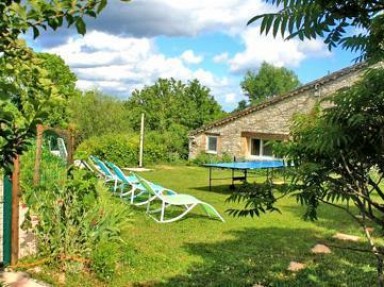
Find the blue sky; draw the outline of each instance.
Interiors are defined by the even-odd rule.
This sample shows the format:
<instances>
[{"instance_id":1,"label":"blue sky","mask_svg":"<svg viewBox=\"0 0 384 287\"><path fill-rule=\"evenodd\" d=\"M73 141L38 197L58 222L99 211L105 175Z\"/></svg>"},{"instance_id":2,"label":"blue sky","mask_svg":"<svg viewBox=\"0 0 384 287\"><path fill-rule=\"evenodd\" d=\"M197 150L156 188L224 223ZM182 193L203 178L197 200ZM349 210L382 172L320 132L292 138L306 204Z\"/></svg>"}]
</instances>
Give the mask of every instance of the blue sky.
<instances>
[{"instance_id":1,"label":"blue sky","mask_svg":"<svg viewBox=\"0 0 384 287\"><path fill-rule=\"evenodd\" d=\"M179 0L133 0L127 4L116 0L110 0L108 6L97 19L87 19L87 33L84 37L77 35L73 29L62 29L55 33L47 32L35 41L28 40L35 50L59 54L76 74L78 78L77 86L83 90L96 88L107 94L126 100L134 89L140 89L156 82L158 78L174 78L185 82L196 79L209 88L211 93L226 111L232 111L240 100L245 99L240 88L240 83L247 70L257 71L263 61L293 70L304 84L350 65L355 56L339 49L330 52L320 39L302 42L296 39L288 41L260 35L258 22L247 27L247 22L252 16L270 11L275 8L259 0L209 0L201 1Z\"/></svg>"}]
</instances>

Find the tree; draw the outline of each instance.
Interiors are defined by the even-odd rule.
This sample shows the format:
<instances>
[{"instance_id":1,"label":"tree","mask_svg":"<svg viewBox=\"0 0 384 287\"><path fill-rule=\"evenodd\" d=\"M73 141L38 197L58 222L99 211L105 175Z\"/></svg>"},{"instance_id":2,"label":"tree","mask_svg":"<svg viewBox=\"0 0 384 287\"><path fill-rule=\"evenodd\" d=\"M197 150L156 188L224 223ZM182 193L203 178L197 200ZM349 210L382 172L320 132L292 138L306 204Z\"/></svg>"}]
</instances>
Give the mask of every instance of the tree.
<instances>
[{"instance_id":1,"label":"tree","mask_svg":"<svg viewBox=\"0 0 384 287\"><path fill-rule=\"evenodd\" d=\"M314 39L318 37L324 37L324 42L328 45L329 49L338 46L351 51L361 51L362 53L358 60L365 60L369 59L375 61L384 57L384 15L382 12L384 9L384 2L373 0L332 0L328 1L320 0L265 0L265 1L282 8L276 13L271 13L254 16L248 23L249 24L261 19L261 33L267 34L271 33L276 37L280 32L283 37L288 33L287 40L298 36L300 40L307 39ZM354 35L349 35L352 29L363 31Z\"/></svg>"},{"instance_id":2,"label":"tree","mask_svg":"<svg viewBox=\"0 0 384 287\"><path fill-rule=\"evenodd\" d=\"M283 67L279 68L264 62L259 69L258 73L250 71L247 72L244 79L241 83L241 87L245 93L249 98L250 102L254 105L271 97L276 95L280 95L284 93L292 90L298 87L300 83L297 76L294 72L287 69Z\"/></svg>"},{"instance_id":3,"label":"tree","mask_svg":"<svg viewBox=\"0 0 384 287\"><path fill-rule=\"evenodd\" d=\"M66 125L68 122L69 113L68 109L68 105L70 100L76 96L79 92L76 88L76 84L77 78L75 74L71 71L69 67L60 56L52 54L46 53L37 53L37 58L41 60L39 66L47 71L47 76L56 88L58 93L62 99L62 104L54 107L47 120L46 124L51 126L62 125Z\"/></svg>"},{"instance_id":4,"label":"tree","mask_svg":"<svg viewBox=\"0 0 384 287\"><path fill-rule=\"evenodd\" d=\"M246 203L247 209L231 209L230 213L243 216L252 215L259 215L267 211L277 211L275 204L280 197L294 194L299 202L307 207L304 217L313 220L317 219L317 209L320 204L327 204L345 210L363 229L370 245L370 252L377 257L378 286L384 286L383 262L384 258L384 246L373 241L368 226L375 224L384 229L384 192L383 188L384 164L384 70L381 66L367 71L363 79L349 89L340 91L328 99L332 104L329 108L322 110L317 106L310 115L297 115L291 130L291 140L275 150L279 156L289 159L295 166L291 169L293 177L288 188L279 194L273 185L268 183L259 188L251 187L244 193L234 193L229 200L234 201L242 200ZM358 209L358 214L349 208L350 202Z\"/></svg>"},{"instance_id":5,"label":"tree","mask_svg":"<svg viewBox=\"0 0 384 287\"><path fill-rule=\"evenodd\" d=\"M198 80L191 81L186 84L172 78L170 79L159 79L154 85L145 87L141 90L136 90L132 93L132 97L125 103L130 112L130 119L133 124L134 130L139 131L141 114L145 113L145 126L147 131L152 131L158 133L164 137L164 140L169 148L169 152L175 152L184 158L187 154L187 134L189 130L195 129L224 115L225 115L220 106L210 94L209 89L201 85Z\"/></svg>"},{"instance_id":6,"label":"tree","mask_svg":"<svg viewBox=\"0 0 384 287\"><path fill-rule=\"evenodd\" d=\"M75 84L77 79L74 73L71 72L69 68L65 63L63 59L56 55L45 53L38 53L36 56L38 60L38 65L47 71L47 77L56 88L58 95L61 99L60 103L52 106L44 124L52 127L63 126L68 123L68 100L76 94ZM38 185L40 178L40 165L42 152L43 134L44 127L41 125L36 126L36 151L34 171L34 186ZM70 150L68 159L70 163L72 159L72 152ZM72 147L70 142L67 147Z\"/></svg>"},{"instance_id":7,"label":"tree","mask_svg":"<svg viewBox=\"0 0 384 287\"><path fill-rule=\"evenodd\" d=\"M246 100L242 100L238 102L238 106L231 112L233 113L241 111L247 108L248 106L248 104Z\"/></svg>"},{"instance_id":8,"label":"tree","mask_svg":"<svg viewBox=\"0 0 384 287\"><path fill-rule=\"evenodd\" d=\"M377 258L378 286L384 286L383 262L384 256L384 247L372 240L368 224L375 224L384 229L384 208L383 204L384 194L382 182L384 175L384 73L383 64L379 63L367 71L362 80L327 99L333 105L323 111L318 107L308 115L297 115L291 130L292 139L274 151L279 155L288 158L295 164L293 170L294 174L291 184L278 196L273 191L275 187L268 182L257 190L249 186L246 192L232 195L229 200L243 200L246 204L246 208L241 210L232 209L229 212L235 215L259 215L264 212L277 210L275 204L280 197L294 193L300 203L308 206L304 217L317 220L317 209L320 204L326 204L343 209L357 221L363 228L370 246L370 252ZM283 36L288 32L288 39L298 36L301 40L325 36L325 42L331 48L340 45L346 49L363 52L360 58L373 62L383 59L383 12L384 5L383 1L324 1L320 0L290 1L271 0L272 4L284 6L278 13L255 16L248 23L262 19L261 32L272 33L275 37L279 31ZM366 34L348 36L347 26L366 29ZM354 213L345 202L354 204L359 214Z\"/></svg>"},{"instance_id":9,"label":"tree","mask_svg":"<svg viewBox=\"0 0 384 287\"><path fill-rule=\"evenodd\" d=\"M49 2L42 0L8 0L0 2L0 47L2 71L0 79L0 103L1 107L0 118L0 149L2 156L0 162L0 166L9 170L15 157L20 154L27 148L29 139L35 134L36 124L44 122L49 117L50 109L61 101L57 88L47 75L47 71L39 66L39 61L30 48L20 39L20 35L32 29L35 38L39 36L41 29L49 28L56 30L66 22L69 26L74 25L80 34L84 34L87 29L82 17L86 16L96 17L103 9L107 3L107 0L74 1L70 0L54 0Z\"/></svg>"},{"instance_id":10,"label":"tree","mask_svg":"<svg viewBox=\"0 0 384 287\"><path fill-rule=\"evenodd\" d=\"M131 108L132 113L131 118L134 123L135 130L138 130L140 126L140 114L144 112L146 116L146 127L149 129L164 132L170 129L172 125L179 124L183 126L187 129L194 129L199 127L206 123L225 115L220 106L210 94L209 89L201 85L198 80L191 81L185 84L172 78L170 79L159 79L154 85L145 87L141 90L136 90L132 93L132 97L127 101L126 106Z\"/></svg>"},{"instance_id":11,"label":"tree","mask_svg":"<svg viewBox=\"0 0 384 287\"><path fill-rule=\"evenodd\" d=\"M1 72L0 77L0 93L1 97L0 102L1 107L0 112L0 120L1 124L0 137L0 148L2 155L0 166L8 168L12 165L13 159L16 155L20 155L26 149L30 138L34 136L36 124L49 117L50 112L53 107L60 105L61 100L56 88L49 79L46 71L39 66L39 59L31 52L22 59L5 55L0 59Z\"/></svg>"},{"instance_id":12,"label":"tree","mask_svg":"<svg viewBox=\"0 0 384 287\"><path fill-rule=\"evenodd\" d=\"M190 114L190 116L185 118L182 124L188 127L189 130L198 128L205 124L224 116L225 114L221 107L210 93L210 90L206 87L201 85L197 79L188 82L185 88L185 92L183 94L184 108L185 112Z\"/></svg>"},{"instance_id":13,"label":"tree","mask_svg":"<svg viewBox=\"0 0 384 287\"><path fill-rule=\"evenodd\" d=\"M129 118L129 111L124 106L123 102L111 96L105 95L96 90L92 90L82 93L78 93L70 100L69 107L71 111L70 120L71 123L76 129L79 134L77 139L84 140L93 136L98 136L111 133L127 133L132 131L132 125Z\"/></svg>"},{"instance_id":14,"label":"tree","mask_svg":"<svg viewBox=\"0 0 384 287\"><path fill-rule=\"evenodd\" d=\"M39 66L39 60L33 52L19 36L32 29L35 38L39 36L40 30L49 27L56 30L66 22L69 26L74 25L79 33L84 35L86 31L86 26L82 17L87 16L95 17L103 10L108 0L91 0L87 1L77 0L52 0L48 2L44 0L7 0L0 2L0 72L0 168L4 168L7 176L12 173L13 184L12 189L12 239L11 264L15 264L18 259L18 233L19 199L20 195L19 188L19 163L18 158L27 148L36 131L37 124L43 123L48 119L51 112L56 106L61 104L62 98L55 85L48 76L46 70Z\"/></svg>"}]
</instances>

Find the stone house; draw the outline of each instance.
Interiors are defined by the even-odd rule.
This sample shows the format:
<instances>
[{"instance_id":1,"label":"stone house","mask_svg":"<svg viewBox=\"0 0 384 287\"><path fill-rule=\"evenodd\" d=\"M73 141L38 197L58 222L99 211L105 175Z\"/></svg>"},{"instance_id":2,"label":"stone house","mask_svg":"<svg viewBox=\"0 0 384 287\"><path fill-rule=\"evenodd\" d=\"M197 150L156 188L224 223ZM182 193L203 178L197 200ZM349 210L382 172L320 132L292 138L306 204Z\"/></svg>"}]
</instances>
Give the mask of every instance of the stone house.
<instances>
[{"instance_id":1,"label":"stone house","mask_svg":"<svg viewBox=\"0 0 384 287\"><path fill-rule=\"evenodd\" d=\"M335 72L319 79L311 82L283 95L274 97L257 105L249 107L239 112L231 114L227 117L206 125L189 133L189 159L193 159L202 153L215 154L219 156L225 154L238 159L254 160L273 157L271 147L266 144L270 141L287 139L289 135L289 129L293 115L300 113L308 113L315 105L321 99L332 94L339 89L351 86L361 75L367 66L367 63L360 63ZM322 105L327 105L323 100Z\"/></svg>"}]
</instances>

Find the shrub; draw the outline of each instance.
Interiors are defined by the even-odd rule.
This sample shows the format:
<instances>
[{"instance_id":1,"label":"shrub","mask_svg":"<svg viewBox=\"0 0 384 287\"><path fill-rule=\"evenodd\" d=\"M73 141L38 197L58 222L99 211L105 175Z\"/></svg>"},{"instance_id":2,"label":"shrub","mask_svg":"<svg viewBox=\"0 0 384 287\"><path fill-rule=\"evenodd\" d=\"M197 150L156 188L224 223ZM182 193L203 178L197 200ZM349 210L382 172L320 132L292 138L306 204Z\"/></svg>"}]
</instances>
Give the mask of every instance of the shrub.
<instances>
[{"instance_id":1,"label":"shrub","mask_svg":"<svg viewBox=\"0 0 384 287\"><path fill-rule=\"evenodd\" d=\"M33 197L38 199L31 207L32 211L37 215L38 222L34 229L38 242L39 256L48 256L52 262L55 262L68 271L74 262L76 266L80 262L84 264L93 258L96 251L95 247L101 242L120 242L120 233L130 220L130 216L129 207L121 201L111 197L111 195L102 182L97 180L92 173L82 170L71 170L69 174L69 178L63 186L56 185L47 192L41 192L43 188L36 189Z\"/></svg>"},{"instance_id":2,"label":"shrub","mask_svg":"<svg viewBox=\"0 0 384 287\"><path fill-rule=\"evenodd\" d=\"M85 159L90 155L94 155L107 160L113 162L119 166L134 166L138 165L139 157L139 147L140 137L136 134L108 134L87 139L79 145L76 151L76 155L78 158ZM180 156L177 152L173 151L167 147L167 144L170 140L164 135L149 132L145 137L144 142L143 162L147 165L155 164L165 162L173 162L179 160Z\"/></svg>"},{"instance_id":3,"label":"shrub","mask_svg":"<svg viewBox=\"0 0 384 287\"><path fill-rule=\"evenodd\" d=\"M64 270L70 271L74 268L77 270L86 264L93 266L93 260L98 258L98 250L95 246L103 245L104 241L118 246L121 242L120 236L122 229L126 227L131 219L129 206L112 196L107 187L90 172L73 168L67 171L64 164L60 165L43 150L44 155L41 164L43 173L50 169L48 175L53 179L59 177L53 175L54 171L61 174L60 180L44 180L36 187L30 184L33 167L33 152L24 155L21 173L23 192L29 196L25 196L26 202L29 207L29 211L26 215L26 221L22 226L32 228L37 238L39 256L49 258L51 263L57 264ZM112 273L112 264L99 269L104 272L101 276L107 278ZM38 218L37 226L32 227L30 212ZM49 167L53 165L53 170Z\"/></svg>"},{"instance_id":4,"label":"shrub","mask_svg":"<svg viewBox=\"0 0 384 287\"><path fill-rule=\"evenodd\" d=\"M223 162L231 162L233 161L233 157L228 154L225 153L221 155L205 153L206 152L201 152L196 158L192 160L192 163L197 165L201 165L205 164Z\"/></svg>"},{"instance_id":5,"label":"shrub","mask_svg":"<svg viewBox=\"0 0 384 287\"><path fill-rule=\"evenodd\" d=\"M94 155L104 159L107 159L119 165L132 165L136 164L138 160L139 144L139 138L137 135L125 134L107 134L96 137L92 137L86 140L79 145L76 151L76 156L83 159L87 158L90 155Z\"/></svg>"},{"instance_id":6,"label":"shrub","mask_svg":"<svg viewBox=\"0 0 384 287\"><path fill-rule=\"evenodd\" d=\"M66 163L62 158L52 154L45 145L42 150L42 155L40 165L40 181L35 188L39 191L42 196L47 196L43 194L46 192L49 193L51 188L58 185L62 185L66 179ZM21 157L21 172L20 174L21 178L20 182L23 193L23 199L30 204L32 204L38 199L32 195L37 191L33 189L33 176L34 172L35 156L36 146L34 143L29 150Z\"/></svg>"},{"instance_id":7,"label":"shrub","mask_svg":"<svg viewBox=\"0 0 384 287\"><path fill-rule=\"evenodd\" d=\"M115 273L116 267L116 263L118 260L118 244L111 242L101 241L95 246L95 250L92 254L91 261L91 268L99 279L106 281L111 279L111 278Z\"/></svg>"}]
</instances>

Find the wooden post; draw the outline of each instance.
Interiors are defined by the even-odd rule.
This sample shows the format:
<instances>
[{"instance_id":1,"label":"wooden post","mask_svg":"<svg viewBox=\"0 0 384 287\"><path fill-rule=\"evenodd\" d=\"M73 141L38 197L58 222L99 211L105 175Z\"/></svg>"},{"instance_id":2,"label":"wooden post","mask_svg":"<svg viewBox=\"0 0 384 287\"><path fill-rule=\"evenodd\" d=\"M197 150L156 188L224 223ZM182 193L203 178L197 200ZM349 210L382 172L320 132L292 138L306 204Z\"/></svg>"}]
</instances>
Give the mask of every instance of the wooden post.
<instances>
[{"instance_id":1,"label":"wooden post","mask_svg":"<svg viewBox=\"0 0 384 287\"><path fill-rule=\"evenodd\" d=\"M141 118L141 122L140 139L140 143L139 160L139 167L143 167L143 156L144 138L144 113L142 113Z\"/></svg>"},{"instance_id":2,"label":"wooden post","mask_svg":"<svg viewBox=\"0 0 384 287\"><path fill-rule=\"evenodd\" d=\"M67 167L73 165L74 161L73 155L74 153L75 141L75 137L73 129L69 129L68 132L68 138L67 136L68 142L68 146L67 153L68 151L67 162Z\"/></svg>"},{"instance_id":3,"label":"wooden post","mask_svg":"<svg viewBox=\"0 0 384 287\"><path fill-rule=\"evenodd\" d=\"M33 181L33 185L36 186L40 183L40 166L42 155L42 147L43 133L44 129L42 125L40 124L38 124L36 128L37 129L36 142L36 153L34 167Z\"/></svg>"},{"instance_id":4,"label":"wooden post","mask_svg":"<svg viewBox=\"0 0 384 287\"><path fill-rule=\"evenodd\" d=\"M19 184L20 176L20 162L19 155L17 155L13 162L14 166L12 177L12 212L11 235L11 265L15 265L18 261L19 251L19 209L20 187L19 189L20 183Z\"/></svg>"}]
</instances>

